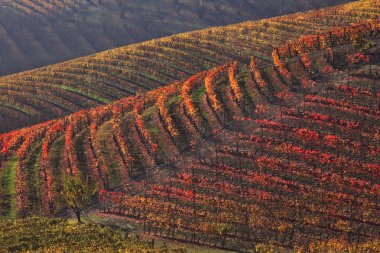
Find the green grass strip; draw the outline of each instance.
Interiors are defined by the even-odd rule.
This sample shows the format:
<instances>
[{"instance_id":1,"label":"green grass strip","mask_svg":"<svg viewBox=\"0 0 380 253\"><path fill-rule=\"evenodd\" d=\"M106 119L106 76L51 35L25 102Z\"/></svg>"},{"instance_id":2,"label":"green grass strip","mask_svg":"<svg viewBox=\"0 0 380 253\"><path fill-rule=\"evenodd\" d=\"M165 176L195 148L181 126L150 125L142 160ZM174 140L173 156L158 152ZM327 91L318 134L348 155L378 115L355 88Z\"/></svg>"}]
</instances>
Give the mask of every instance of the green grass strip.
<instances>
[{"instance_id":1,"label":"green grass strip","mask_svg":"<svg viewBox=\"0 0 380 253\"><path fill-rule=\"evenodd\" d=\"M69 86L63 85L59 85L59 86L61 89L77 93L93 99L103 103L105 104L109 104L111 101L105 98L101 97L100 97L86 93L83 92L79 90Z\"/></svg>"},{"instance_id":2,"label":"green grass strip","mask_svg":"<svg viewBox=\"0 0 380 253\"><path fill-rule=\"evenodd\" d=\"M9 218L16 218L17 212L17 195L15 182L16 180L16 172L18 161L15 156L6 163L1 176L1 187L0 192L2 196L2 200L0 202L1 211L0 212L0 216L5 216Z\"/></svg>"}]
</instances>

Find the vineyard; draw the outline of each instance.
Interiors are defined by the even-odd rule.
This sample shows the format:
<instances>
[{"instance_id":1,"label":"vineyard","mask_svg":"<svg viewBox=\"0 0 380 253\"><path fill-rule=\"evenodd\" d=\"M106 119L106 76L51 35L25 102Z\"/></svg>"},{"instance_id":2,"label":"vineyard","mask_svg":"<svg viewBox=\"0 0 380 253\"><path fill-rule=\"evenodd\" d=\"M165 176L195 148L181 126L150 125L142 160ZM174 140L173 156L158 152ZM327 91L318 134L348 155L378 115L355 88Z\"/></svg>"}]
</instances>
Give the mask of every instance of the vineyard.
<instances>
[{"instance_id":1,"label":"vineyard","mask_svg":"<svg viewBox=\"0 0 380 253\"><path fill-rule=\"evenodd\" d=\"M275 48L269 46L261 52L271 58L262 58L251 47L251 54L230 54L224 42L225 63L217 66L218 61L182 81L169 80L172 84L88 110L83 110L66 117L0 135L0 179L0 190L2 215L24 217L33 214L56 215L66 209L61 194L62 178L68 175L88 176L100 186L98 212L126 217L143 225L144 234L223 248L245 248L276 247L283 250L296 249L319 252L330 248L337 251L349 248L365 252L374 252L380 248L380 69L379 22L365 21L301 37L292 43L284 43ZM373 0L361 2L323 12L329 23L360 19L355 15L378 15ZM243 52L249 45L241 43L229 50ZM332 18L335 11L351 13L338 19ZM320 13L310 12L303 22L317 22L309 17ZM365 11L359 7L373 3L374 12L367 6ZM285 22L283 18L264 22ZM239 25L223 29L239 29ZM277 30L273 35L282 36ZM291 22L302 22L293 18Z\"/></svg>"},{"instance_id":2,"label":"vineyard","mask_svg":"<svg viewBox=\"0 0 380 253\"><path fill-rule=\"evenodd\" d=\"M239 0L226 1L222 0L211 1L175 0L133 0L127 1L121 0L0 0L0 51L1 55L0 64L0 76L32 69L56 63L109 49L160 37L204 28L217 25L225 25L255 19L270 17L343 3L348 0L311 0L293 1L281 8L276 7L281 0L261 0L257 1Z\"/></svg>"},{"instance_id":3,"label":"vineyard","mask_svg":"<svg viewBox=\"0 0 380 253\"><path fill-rule=\"evenodd\" d=\"M374 0L363 0L357 2L319 10L227 26L211 28L172 36L102 52L97 54L34 70L0 78L0 132L6 132L68 115L75 112L145 92L177 81L182 82L191 76L199 72L209 70L224 64L229 61L236 61L240 64L249 64L251 56L255 56L255 62L258 67L272 65L272 52L274 48L281 46L290 41L296 42L300 36L321 33L340 27L349 26L353 23L370 22L379 18L380 3ZM33 2L42 9L41 1L12 1L13 5L19 6L23 2ZM70 10L74 8L73 1L64 1L67 5L63 10ZM51 1L50 5L55 5L49 13L57 12L61 9L54 4L60 1ZM21 58L16 63L28 62ZM322 42L330 44L329 37ZM290 57L292 55L295 48L290 48ZM320 42L319 48L327 47ZM81 44L73 40L73 44Z\"/></svg>"},{"instance_id":4,"label":"vineyard","mask_svg":"<svg viewBox=\"0 0 380 253\"><path fill-rule=\"evenodd\" d=\"M112 231L111 229L92 224L83 224L79 225L71 224L62 219L53 219L32 217L24 220L8 221L4 221L0 220L0 231L1 251L5 253L12 252L26 252L30 253L45 252L55 252L59 253L70 252L84 252L88 253L97 252L138 252L164 253L175 252L179 253L184 251L178 249L171 249L155 247L149 242L145 241L139 241L136 239L126 239L122 231Z\"/></svg>"}]
</instances>

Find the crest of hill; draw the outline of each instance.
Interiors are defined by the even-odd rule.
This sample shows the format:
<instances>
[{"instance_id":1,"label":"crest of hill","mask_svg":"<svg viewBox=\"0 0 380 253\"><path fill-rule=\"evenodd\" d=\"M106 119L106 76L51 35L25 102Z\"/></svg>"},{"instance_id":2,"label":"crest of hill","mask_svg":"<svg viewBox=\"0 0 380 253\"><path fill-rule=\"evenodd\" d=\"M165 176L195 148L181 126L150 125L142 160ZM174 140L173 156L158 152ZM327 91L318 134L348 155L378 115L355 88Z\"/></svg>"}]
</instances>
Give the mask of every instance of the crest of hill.
<instances>
[{"instance_id":1,"label":"crest of hill","mask_svg":"<svg viewBox=\"0 0 380 253\"><path fill-rule=\"evenodd\" d=\"M365 20L378 20L380 13L380 2L373 0L362 0L357 2L319 10L256 21L251 21L233 25L211 28L203 30L185 33L119 48L35 70L7 76L0 78L0 132L5 132L69 114L84 109L107 103L177 81L182 80L200 71L207 70L231 60L235 60L242 63L248 63L251 56L255 56L259 65L271 64L271 53L274 47L278 46L290 40L296 40L300 36L329 30L334 27L347 25Z\"/></svg>"},{"instance_id":2,"label":"crest of hill","mask_svg":"<svg viewBox=\"0 0 380 253\"><path fill-rule=\"evenodd\" d=\"M257 1L241 0L218 0L214 1L174 0L81 0L0 0L0 75L2 76L44 66L113 48L160 37L203 28L218 25L224 25L249 20L275 16L347 2L347 0L317 0L288 1L283 5L281 0L261 0Z\"/></svg>"}]
</instances>

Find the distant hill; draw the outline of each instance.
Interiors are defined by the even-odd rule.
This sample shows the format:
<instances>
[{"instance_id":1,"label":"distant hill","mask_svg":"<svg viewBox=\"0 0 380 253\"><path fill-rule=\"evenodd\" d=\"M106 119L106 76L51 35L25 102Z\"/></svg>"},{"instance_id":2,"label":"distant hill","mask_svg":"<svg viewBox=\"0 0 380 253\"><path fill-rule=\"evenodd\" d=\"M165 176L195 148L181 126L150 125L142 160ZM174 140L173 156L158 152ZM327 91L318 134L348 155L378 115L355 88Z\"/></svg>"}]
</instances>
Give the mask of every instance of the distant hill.
<instances>
[{"instance_id":1,"label":"distant hill","mask_svg":"<svg viewBox=\"0 0 380 253\"><path fill-rule=\"evenodd\" d=\"M281 0L215 0L211 1L197 0L74 0L0 0L0 76L40 67L70 59L121 46L146 40L212 26L229 24L247 20L264 18L337 4L349 1L345 0L290 0L285 2Z\"/></svg>"},{"instance_id":2,"label":"distant hill","mask_svg":"<svg viewBox=\"0 0 380 253\"><path fill-rule=\"evenodd\" d=\"M380 2L371 0L363 0L357 2L324 9L274 18L246 22L234 25L206 29L172 36L102 52L97 54L34 70L0 78L0 132L8 131L72 113L84 109L107 103L177 81L183 80L200 71L207 70L233 60L248 64L251 56L256 56L258 65L272 64L271 53L274 47L278 46L290 40L297 40L299 36L330 29L334 27L348 25L353 22L370 19L377 20L380 15Z\"/></svg>"}]
</instances>

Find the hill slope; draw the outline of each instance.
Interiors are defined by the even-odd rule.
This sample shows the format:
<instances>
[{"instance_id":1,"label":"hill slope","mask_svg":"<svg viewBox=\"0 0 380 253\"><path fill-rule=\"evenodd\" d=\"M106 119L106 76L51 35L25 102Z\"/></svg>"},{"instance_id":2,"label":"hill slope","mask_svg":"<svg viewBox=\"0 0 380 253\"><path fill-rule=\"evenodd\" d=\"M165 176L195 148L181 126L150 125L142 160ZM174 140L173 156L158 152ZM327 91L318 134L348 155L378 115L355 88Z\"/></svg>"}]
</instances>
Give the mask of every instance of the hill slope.
<instances>
[{"instance_id":1,"label":"hill slope","mask_svg":"<svg viewBox=\"0 0 380 253\"><path fill-rule=\"evenodd\" d=\"M125 234L120 231L116 231L93 224L72 224L62 219L53 219L32 217L34 218L23 219L12 221L0 220L0 237L1 249L3 253L18 252L28 252L32 253L45 252L129 252L150 252L154 253L163 252L182 252L179 250L166 250L159 248L154 248L150 242L138 241L135 239L125 238Z\"/></svg>"},{"instance_id":2,"label":"hill slope","mask_svg":"<svg viewBox=\"0 0 380 253\"><path fill-rule=\"evenodd\" d=\"M363 0L358 2L322 10L263 20L243 23L224 27L214 28L182 34L107 51L98 54L27 72L0 78L0 132L8 131L72 113L79 110L110 102L128 96L168 84L176 80L182 80L200 71L210 69L231 60L236 60L242 63L249 63L249 59L252 55L256 56L259 65L271 64L271 53L274 47L290 40L296 40L299 36L329 29L368 19L378 19L380 14L380 2L372 0Z\"/></svg>"},{"instance_id":3,"label":"hill slope","mask_svg":"<svg viewBox=\"0 0 380 253\"><path fill-rule=\"evenodd\" d=\"M55 120L0 136L1 156L1 210L4 215L58 214L66 208L60 195L62 178L68 175L88 176L101 187L99 198L101 211L126 216L144 224L145 233L198 243L224 247L251 248L260 243L269 243L288 249L297 247L317 250L324 243L347 246L365 243L372 250L378 247L380 228L379 202L380 192L380 85L378 77L380 66L379 27L367 24L350 29L344 28L335 30L333 37L307 37L297 43L278 48L273 54L274 63L260 68L255 63L256 58L252 58L249 66L234 62L194 75L182 84L174 83L139 96L129 97L112 104L76 113L65 118ZM351 44L350 38L355 38L354 45L363 49L359 54ZM327 48L319 48L324 42ZM373 63L368 63L369 56Z\"/></svg>"},{"instance_id":4,"label":"hill slope","mask_svg":"<svg viewBox=\"0 0 380 253\"><path fill-rule=\"evenodd\" d=\"M67 1L49 0L0 0L0 76L43 66L109 49L155 38L203 28L216 25L224 25L248 20L274 16L347 2L343 0L329 1L325 0L313 1L308 0L296 1L287 1L287 5L281 5L281 0L261 1L238 0L227 1L223 0L212 1L174 0L134 0L130 1L120 0L71 0Z\"/></svg>"}]
</instances>

